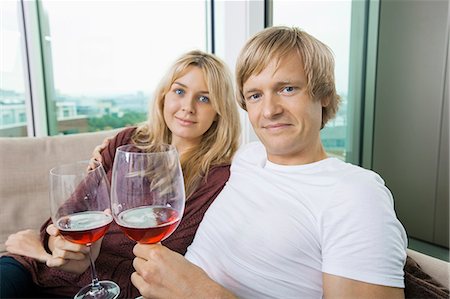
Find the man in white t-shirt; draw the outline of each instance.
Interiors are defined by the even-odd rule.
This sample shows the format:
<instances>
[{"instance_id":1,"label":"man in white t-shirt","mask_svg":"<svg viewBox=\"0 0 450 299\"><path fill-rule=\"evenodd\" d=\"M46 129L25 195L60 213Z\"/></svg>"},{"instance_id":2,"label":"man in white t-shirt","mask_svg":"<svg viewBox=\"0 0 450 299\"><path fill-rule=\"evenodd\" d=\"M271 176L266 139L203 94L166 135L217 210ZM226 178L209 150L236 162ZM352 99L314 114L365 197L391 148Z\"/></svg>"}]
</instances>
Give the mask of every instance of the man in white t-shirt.
<instances>
[{"instance_id":1,"label":"man in white t-shirt","mask_svg":"<svg viewBox=\"0 0 450 299\"><path fill-rule=\"evenodd\" d=\"M296 28L272 27L261 31L247 42L238 59L236 70L239 105L247 111L254 130L261 142L249 144L241 148L234 158L228 183L207 212L187 253L185 258L160 245L136 245L134 252L137 257L134 262L136 271L132 276L132 281L144 297L159 298L298 298L404 298L403 268L406 257L406 232L395 215L392 196L381 178L374 172L328 157L321 143L319 131L335 115L339 101L334 82L334 59L328 47L310 35Z\"/></svg>"}]
</instances>

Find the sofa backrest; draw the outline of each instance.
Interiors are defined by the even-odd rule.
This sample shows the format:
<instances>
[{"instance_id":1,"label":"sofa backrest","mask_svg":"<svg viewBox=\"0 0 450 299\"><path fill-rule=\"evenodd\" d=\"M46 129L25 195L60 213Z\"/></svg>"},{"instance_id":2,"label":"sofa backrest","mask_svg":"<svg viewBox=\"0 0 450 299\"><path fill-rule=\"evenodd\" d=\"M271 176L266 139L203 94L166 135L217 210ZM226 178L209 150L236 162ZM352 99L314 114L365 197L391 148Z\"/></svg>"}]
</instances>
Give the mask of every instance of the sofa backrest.
<instances>
[{"instance_id":1,"label":"sofa backrest","mask_svg":"<svg viewBox=\"0 0 450 299\"><path fill-rule=\"evenodd\" d=\"M5 249L4 243L9 235L23 229L39 229L42 223L50 217L48 193L48 174L50 169L61 164L90 159L94 147L102 142L105 137L116 135L118 130L91 133L84 133L72 135L66 135L47 137L34 137L0 138L0 255L4 253Z\"/></svg>"},{"instance_id":2,"label":"sofa backrest","mask_svg":"<svg viewBox=\"0 0 450 299\"><path fill-rule=\"evenodd\" d=\"M407 249L407 254L417 262L420 266L424 272L425 272L448 289L450 288L450 263L416 251L415 250Z\"/></svg>"}]
</instances>

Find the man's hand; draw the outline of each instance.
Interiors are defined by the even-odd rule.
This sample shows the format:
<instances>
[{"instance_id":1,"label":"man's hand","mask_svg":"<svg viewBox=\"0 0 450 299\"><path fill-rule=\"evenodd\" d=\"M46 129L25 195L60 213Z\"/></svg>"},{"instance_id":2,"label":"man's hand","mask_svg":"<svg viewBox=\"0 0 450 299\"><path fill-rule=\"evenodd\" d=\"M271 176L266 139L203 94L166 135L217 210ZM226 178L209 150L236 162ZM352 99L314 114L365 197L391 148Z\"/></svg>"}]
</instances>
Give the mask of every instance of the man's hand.
<instances>
[{"instance_id":1,"label":"man's hand","mask_svg":"<svg viewBox=\"0 0 450 299\"><path fill-rule=\"evenodd\" d=\"M91 252L93 261L95 261L99 254L101 245L101 239L89 246L74 243L66 240L60 235L58 230L55 225L52 224L47 227L47 232L50 236L49 243L49 247L53 254L47 259L46 263L48 267L55 268L65 271L78 274L85 272L90 267L89 252Z\"/></svg>"},{"instance_id":2,"label":"man's hand","mask_svg":"<svg viewBox=\"0 0 450 299\"><path fill-rule=\"evenodd\" d=\"M102 163L103 161L101 153L109 144L112 138L115 138L113 137L106 137L101 144L95 147L92 153L92 158L91 156L89 167L90 169L94 169L96 166L93 161L98 161L96 162Z\"/></svg>"},{"instance_id":3,"label":"man's hand","mask_svg":"<svg viewBox=\"0 0 450 299\"><path fill-rule=\"evenodd\" d=\"M20 231L14 234L9 235L5 243L6 250L11 253L30 257L35 259L40 262L45 263L51 255L47 253L40 239L40 235L38 231L29 229L27 230Z\"/></svg>"},{"instance_id":4,"label":"man's hand","mask_svg":"<svg viewBox=\"0 0 450 299\"><path fill-rule=\"evenodd\" d=\"M210 278L202 269L191 263L181 255L168 249L160 244L151 245L137 244L132 251L137 256L132 263L136 271L131 276L131 281L145 298L186 298L184 299L193 298L237 298Z\"/></svg>"}]
</instances>

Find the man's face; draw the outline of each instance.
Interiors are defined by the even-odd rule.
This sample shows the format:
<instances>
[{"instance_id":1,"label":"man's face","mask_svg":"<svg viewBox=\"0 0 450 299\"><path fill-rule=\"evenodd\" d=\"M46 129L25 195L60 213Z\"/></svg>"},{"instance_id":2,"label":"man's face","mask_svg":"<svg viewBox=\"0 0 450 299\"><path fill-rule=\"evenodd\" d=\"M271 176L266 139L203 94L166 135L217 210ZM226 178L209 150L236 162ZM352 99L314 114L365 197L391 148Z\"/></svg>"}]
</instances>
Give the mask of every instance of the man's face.
<instances>
[{"instance_id":1,"label":"man's face","mask_svg":"<svg viewBox=\"0 0 450 299\"><path fill-rule=\"evenodd\" d=\"M277 68L275 59L259 74L251 76L243 85L243 89L248 115L256 134L265 146L269 160L277 164L294 165L310 163L323 159L326 155L320 141L320 131L322 115L322 101L313 101L307 91L307 79L304 72L303 62L300 56L294 52L280 60Z\"/></svg>"}]
</instances>

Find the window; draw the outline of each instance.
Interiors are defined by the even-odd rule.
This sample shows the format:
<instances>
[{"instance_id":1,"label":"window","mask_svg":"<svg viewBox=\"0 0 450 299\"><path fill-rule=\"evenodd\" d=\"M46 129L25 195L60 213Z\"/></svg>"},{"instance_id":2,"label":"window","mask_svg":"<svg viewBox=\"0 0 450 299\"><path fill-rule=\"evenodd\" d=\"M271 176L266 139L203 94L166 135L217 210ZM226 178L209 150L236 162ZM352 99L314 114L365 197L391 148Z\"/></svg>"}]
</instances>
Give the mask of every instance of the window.
<instances>
[{"instance_id":1,"label":"window","mask_svg":"<svg viewBox=\"0 0 450 299\"><path fill-rule=\"evenodd\" d=\"M22 36L20 30L20 2L16 1L0 1L0 13L1 11L0 24L0 137L6 137L27 136L27 126L25 92L24 61L22 55Z\"/></svg>"},{"instance_id":2,"label":"window","mask_svg":"<svg viewBox=\"0 0 450 299\"><path fill-rule=\"evenodd\" d=\"M42 0L40 8L41 37L43 49L49 130L51 135L101 130L135 124L146 119L149 101L153 91L167 68L180 54L193 49L207 50L208 46L207 16L206 1L177 1L175 6L172 1L63 1Z\"/></svg>"},{"instance_id":3,"label":"window","mask_svg":"<svg viewBox=\"0 0 450 299\"><path fill-rule=\"evenodd\" d=\"M352 1L348 0L344 1L340 0L316 1L283 1L273 0L272 15L273 25L278 25L295 26L303 29L325 43L331 48L335 55L335 72L337 92L341 97L342 101L338 112L335 119L328 123L321 133L322 140L328 154L347 161L359 163L355 159L349 156L349 152L352 152L355 145L360 140L354 140L352 131L354 127L360 124L354 124L353 104L358 100L349 95L350 67L351 34L352 18Z\"/></svg>"}]
</instances>

